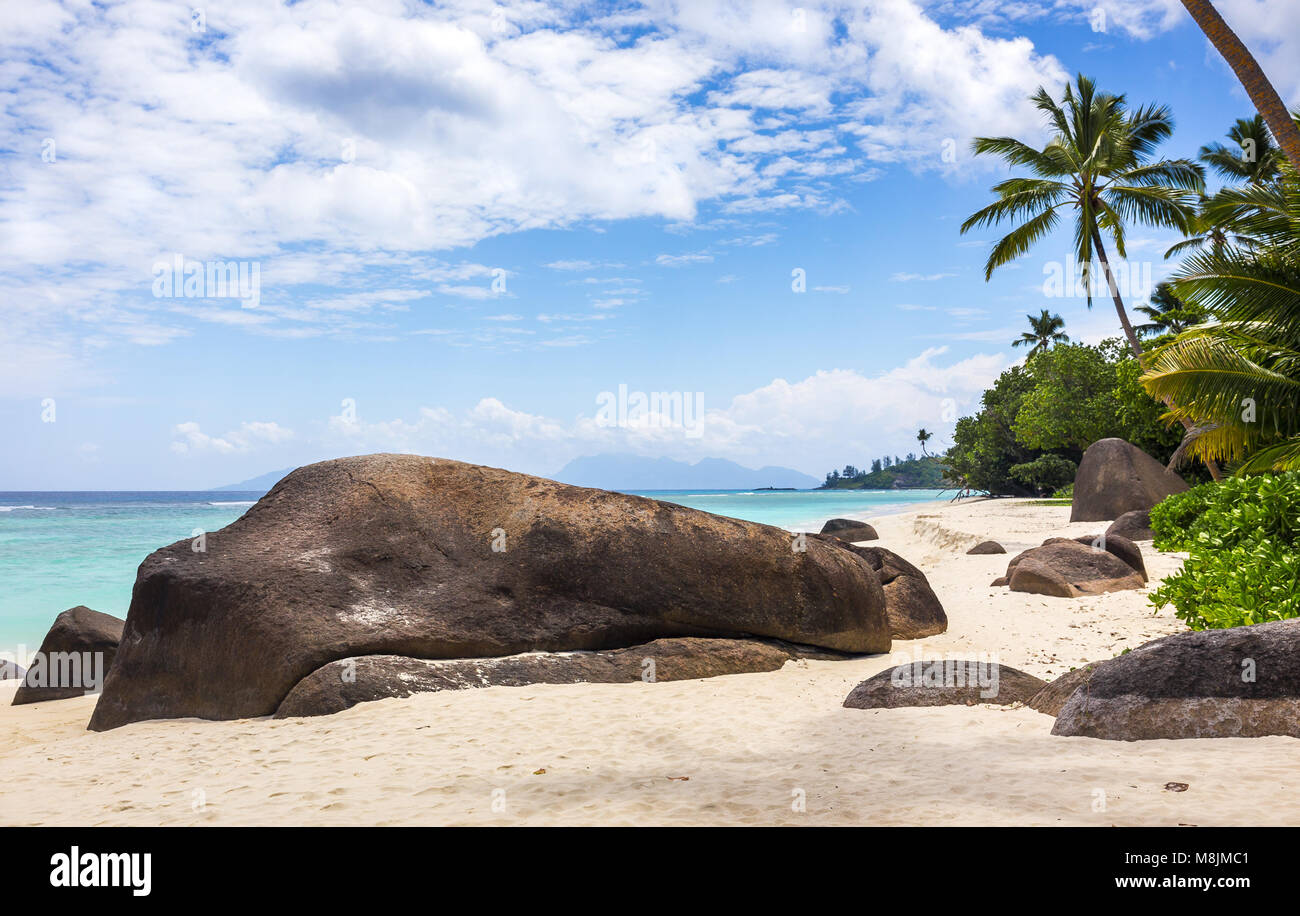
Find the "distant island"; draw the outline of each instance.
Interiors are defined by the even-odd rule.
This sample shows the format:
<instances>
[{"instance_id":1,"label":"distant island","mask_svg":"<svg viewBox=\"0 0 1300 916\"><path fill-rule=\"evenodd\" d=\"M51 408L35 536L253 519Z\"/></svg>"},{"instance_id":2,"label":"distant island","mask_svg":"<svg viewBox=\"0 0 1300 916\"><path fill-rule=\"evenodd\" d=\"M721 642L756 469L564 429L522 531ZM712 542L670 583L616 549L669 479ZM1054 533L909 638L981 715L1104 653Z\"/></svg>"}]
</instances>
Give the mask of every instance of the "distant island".
<instances>
[{"instance_id":1,"label":"distant island","mask_svg":"<svg viewBox=\"0 0 1300 916\"><path fill-rule=\"evenodd\" d=\"M214 491L234 491L257 492L267 492L280 480L291 472L295 468L287 468L267 473L238 483L210 488Z\"/></svg>"},{"instance_id":2,"label":"distant island","mask_svg":"<svg viewBox=\"0 0 1300 916\"><path fill-rule=\"evenodd\" d=\"M848 465L842 470L834 470L827 474L825 482L817 489L942 489L958 485L945 477L948 468L939 457L931 456L918 457L910 453L906 459L884 457L873 460L870 471Z\"/></svg>"},{"instance_id":3,"label":"distant island","mask_svg":"<svg viewBox=\"0 0 1300 916\"><path fill-rule=\"evenodd\" d=\"M748 468L729 460L716 458L701 459L693 464L668 458L654 458L624 454L606 454L573 459L552 476L560 482L603 489L629 491L700 489L786 490L815 489L820 484L816 478L793 469L775 466L767 466L757 469Z\"/></svg>"}]
</instances>

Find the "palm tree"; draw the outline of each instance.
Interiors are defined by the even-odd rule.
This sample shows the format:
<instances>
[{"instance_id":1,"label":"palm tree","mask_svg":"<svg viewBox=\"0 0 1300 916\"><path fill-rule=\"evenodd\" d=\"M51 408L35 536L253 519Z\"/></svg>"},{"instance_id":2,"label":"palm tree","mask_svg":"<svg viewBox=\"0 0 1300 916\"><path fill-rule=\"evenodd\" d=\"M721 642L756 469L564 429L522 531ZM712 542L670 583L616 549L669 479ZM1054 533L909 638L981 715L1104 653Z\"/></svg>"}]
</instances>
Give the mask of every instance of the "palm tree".
<instances>
[{"instance_id":1,"label":"palm tree","mask_svg":"<svg viewBox=\"0 0 1300 916\"><path fill-rule=\"evenodd\" d=\"M1290 116L1280 97L1249 50L1223 19L1209 0L1182 0L1184 6L1201 29L1235 72L1257 110L1264 118L1286 156L1296 168L1300 168L1300 128Z\"/></svg>"},{"instance_id":2,"label":"palm tree","mask_svg":"<svg viewBox=\"0 0 1300 916\"><path fill-rule=\"evenodd\" d=\"M1047 117L1053 136L1041 151L1013 138L976 138L974 153L999 155L1011 165L1027 167L1038 177L1009 179L993 187L998 199L966 220L961 231L1011 220L1024 220L993 247L986 263L986 280L996 268L1014 260L1058 226L1063 211L1073 220L1076 259L1085 269L1089 308L1092 302L1091 266L1094 254L1101 267L1131 352L1145 368L1143 348L1130 322L1103 244L1103 231L1110 236L1120 257L1125 257L1125 220L1175 229L1189 236L1196 217L1192 204L1204 188L1204 169L1188 159L1148 161L1158 143L1172 135L1173 124L1167 107L1152 105L1128 111L1125 97L1098 92L1093 81L1079 74L1074 87L1067 86L1060 106L1042 86L1031 99ZM1219 480L1220 472L1213 462L1205 462L1212 477ZM1187 430L1194 428L1191 419L1180 418Z\"/></svg>"},{"instance_id":3,"label":"palm tree","mask_svg":"<svg viewBox=\"0 0 1300 916\"><path fill-rule=\"evenodd\" d=\"M1013 347L1030 346L1029 356L1033 356L1049 348L1055 343L1069 343L1069 337L1063 333L1064 321L1059 315L1053 315L1047 310L1043 310L1039 316L1027 315L1031 331L1023 332L1020 338L1012 342Z\"/></svg>"},{"instance_id":4,"label":"palm tree","mask_svg":"<svg viewBox=\"0 0 1300 916\"><path fill-rule=\"evenodd\" d=\"M1142 348L1129 320L1103 243L1103 233L1111 238L1120 257L1125 257L1125 222L1134 222L1191 233L1195 218L1194 201L1205 185L1202 166L1187 160L1149 160L1157 144L1172 134L1172 121L1167 107L1152 105L1129 111L1124 97L1096 91L1094 82L1080 74L1074 86L1067 86L1060 105L1041 87L1031 99L1045 115L1054 134L1042 151L1014 138L977 138L973 145L975 153L1001 156L1009 165L1027 167L1036 177L1013 177L993 187L998 200L972 215L961 227L961 232L1010 220L1020 223L993 247L986 264L986 280L995 269L1016 259L1060 224L1063 214L1073 222L1076 260L1085 268L1089 308L1092 300L1091 263L1099 261L1132 354L1142 360Z\"/></svg>"},{"instance_id":5,"label":"palm tree","mask_svg":"<svg viewBox=\"0 0 1300 916\"><path fill-rule=\"evenodd\" d=\"M1191 237L1168 248L1165 258L1171 258L1207 248L1218 249L1230 244L1240 247L1252 247L1257 241L1242 231L1236 218L1243 207L1249 209L1254 203L1251 185L1272 185L1279 176L1279 163L1285 161L1260 115L1250 118L1238 119L1227 135L1234 143L1236 148L1216 143L1201 147L1199 158L1229 181L1246 183L1246 188L1225 188L1211 196L1201 195Z\"/></svg>"},{"instance_id":6,"label":"palm tree","mask_svg":"<svg viewBox=\"0 0 1300 916\"><path fill-rule=\"evenodd\" d=\"M1178 334L1204 321L1208 316L1201 310L1187 304L1176 296L1168 282L1161 282L1150 296L1149 305L1139 306L1135 309L1147 316L1150 321L1135 328L1138 333L1144 335L1163 335L1169 333Z\"/></svg>"},{"instance_id":7,"label":"palm tree","mask_svg":"<svg viewBox=\"0 0 1300 916\"><path fill-rule=\"evenodd\" d=\"M1165 253L1166 259L1182 256L1187 253L1207 249L1220 249L1228 245L1246 248L1256 245L1256 240L1242 232L1232 220L1233 202L1230 198L1236 189L1224 189L1212 196L1202 194L1189 237L1171 246Z\"/></svg>"},{"instance_id":8,"label":"palm tree","mask_svg":"<svg viewBox=\"0 0 1300 916\"><path fill-rule=\"evenodd\" d=\"M1300 175L1287 164L1270 198L1240 212L1241 224L1261 241L1255 249L1213 249L1191 257L1172 281L1175 294L1210 313L1218 321L1189 328L1155 351L1141 382L1152 395L1183 405L1169 411L1169 418L1195 422L1174 460L1184 454L1205 459L1242 462L1236 473L1300 469L1300 297Z\"/></svg>"},{"instance_id":9,"label":"palm tree","mask_svg":"<svg viewBox=\"0 0 1300 916\"><path fill-rule=\"evenodd\" d=\"M933 434L929 432L926 429L922 428L918 431L917 437L918 443L919 441L924 456L928 457L928 453L926 450L926 444Z\"/></svg>"},{"instance_id":10,"label":"palm tree","mask_svg":"<svg viewBox=\"0 0 1300 916\"><path fill-rule=\"evenodd\" d=\"M1275 180L1278 174L1278 161L1281 157L1281 153L1276 146L1262 116L1257 114L1252 118L1238 119L1226 135L1234 144L1228 147L1218 143L1201 146L1198 158L1224 178L1234 182L1253 183L1265 183Z\"/></svg>"}]
</instances>

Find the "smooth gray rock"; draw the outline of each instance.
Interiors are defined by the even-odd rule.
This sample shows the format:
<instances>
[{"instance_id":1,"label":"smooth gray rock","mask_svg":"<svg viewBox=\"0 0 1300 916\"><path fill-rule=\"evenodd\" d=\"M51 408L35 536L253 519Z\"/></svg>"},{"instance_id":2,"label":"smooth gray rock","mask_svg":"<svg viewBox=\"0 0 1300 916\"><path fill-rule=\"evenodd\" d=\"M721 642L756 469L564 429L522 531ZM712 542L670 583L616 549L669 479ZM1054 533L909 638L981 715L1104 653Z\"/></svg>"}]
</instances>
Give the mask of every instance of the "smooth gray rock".
<instances>
[{"instance_id":1,"label":"smooth gray rock","mask_svg":"<svg viewBox=\"0 0 1300 916\"><path fill-rule=\"evenodd\" d=\"M1039 712L1054 716L1058 715L1067 700L1079 687L1086 684L1092 670L1098 663L1089 663L1067 672L1049 683L1029 700L1027 705Z\"/></svg>"},{"instance_id":2,"label":"smooth gray rock","mask_svg":"<svg viewBox=\"0 0 1300 916\"><path fill-rule=\"evenodd\" d=\"M1047 538L1042 545L1071 541L1098 550L1102 550L1116 557L1141 575L1144 581L1149 580L1140 548L1131 540L1121 535L1100 534L1082 536L1075 538Z\"/></svg>"},{"instance_id":3,"label":"smooth gray rock","mask_svg":"<svg viewBox=\"0 0 1300 916\"><path fill-rule=\"evenodd\" d=\"M24 673L24 682L15 693L11 705L17 705L84 696L95 691L94 679L105 677L113 664L124 628L124 620L78 605L59 614L42 642L37 654Z\"/></svg>"},{"instance_id":4,"label":"smooth gray rock","mask_svg":"<svg viewBox=\"0 0 1300 916\"><path fill-rule=\"evenodd\" d=\"M943 606L921 570L899 555L885 548L844 543L839 545L865 559L877 573L884 590L886 612L892 638L911 640L946 632L948 622ZM813 535L826 540L831 536Z\"/></svg>"},{"instance_id":5,"label":"smooth gray rock","mask_svg":"<svg viewBox=\"0 0 1300 916\"><path fill-rule=\"evenodd\" d=\"M843 703L844 707L865 709L927 706L992 704L1001 705L1026 702L1047 685L1043 680L1008 666L971 660L928 660L893 667L865 680L853 689Z\"/></svg>"},{"instance_id":6,"label":"smooth gray rock","mask_svg":"<svg viewBox=\"0 0 1300 916\"><path fill-rule=\"evenodd\" d=\"M877 572L851 552L810 537L800 550L786 531L646 498L572 486L504 470L412 455L379 454L333 460L295 469L233 524L206 536L206 552L194 552L188 539L154 552L140 565L122 644L89 727L100 731L143 719L191 716L218 719L271 715L300 680L332 660L365 655L397 655L418 658L466 658L627 647L666 637L764 637L849 652L882 652L891 646L884 592Z\"/></svg>"},{"instance_id":7,"label":"smooth gray rock","mask_svg":"<svg viewBox=\"0 0 1300 916\"><path fill-rule=\"evenodd\" d=\"M1152 641L1128 653L1095 665L1082 688L1073 691L1059 712L1052 734L1119 740L1281 736L1300 737L1300 620L1295 619L1227 629L1185 632Z\"/></svg>"},{"instance_id":8,"label":"smooth gray rock","mask_svg":"<svg viewBox=\"0 0 1300 916\"><path fill-rule=\"evenodd\" d=\"M831 536L847 542L859 542L879 539L879 535L874 527L865 522L849 519L838 518L827 521L819 534Z\"/></svg>"},{"instance_id":9,"label":"smooth gray rock","mask_svg":"<svg viewBox=\"0 0 1300 916\"><path fill-rule=\"evenodd\" d=\"M1111 552L1100 550L1071 539L1050 539L1042 546L1022 552L1009 563L1005 578L1012 591L1040 594L1057 597L1072 598L1127 589L1141 589L1145 583L1143 575Z\"/></svg>"},{"instance_id":10,"label":"smooth gray rock","mask_svg":"<svg viewBox=\"0 0 1300 916\"><path fill-rule=\"evenodd\" d=\"M418 693L497 686L523 686L541 684L659 682L713 677L721 675L778 670L790 659L806 654L793 647L770 641L725 639L669 638L633 647L593 652L541 653L494 658L434 660L385 655L344 659L329 663L306 676L289 692L274 715L278 718L332 714L363 702Z\"/></svg>"},{"instance_id":11,"label":"smooth gray rock","mask_svg":"<svg viewBox=\"0 0 1300 916\"><path fill-rule=\"evenodd\" d=\"M1188 490L1188 486L1184 480L1137 447L1120 438L1107 438L1093 443L1084 453L1075 477L1070 522L1114 520L1131 511L1149 509L1167 496Z\"/></svg>"},{"instance_id":12,"label":"smooth gray rock","mask_svg":"<svg viewBox=\"0 0 1300 916\"><path fill-rule=\"evenodd\" d=\"M1134 541L1154 539L1154 533L1151 527L1149 508L1127 512L1117 518L1106 530L1106 536L1120 535Z\"/></svg>"}]
</instances>

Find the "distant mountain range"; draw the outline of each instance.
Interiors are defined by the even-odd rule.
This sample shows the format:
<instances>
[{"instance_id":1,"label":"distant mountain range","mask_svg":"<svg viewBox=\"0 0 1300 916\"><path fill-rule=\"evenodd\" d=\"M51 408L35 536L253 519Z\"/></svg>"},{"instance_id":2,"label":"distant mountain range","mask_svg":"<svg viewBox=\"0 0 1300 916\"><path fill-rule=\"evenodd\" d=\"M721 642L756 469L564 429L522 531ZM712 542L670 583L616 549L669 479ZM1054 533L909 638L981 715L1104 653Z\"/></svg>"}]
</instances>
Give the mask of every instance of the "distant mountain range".
<instances>
[{"instance_id":1,"label":"distant mountain range","mask_svg":"<svg viewBox=\"0 0 1300 916\"><path fill-rule=\"evenodd\" d=\"M652 458L623 454L607 454L573 459L552 477L558 481L575 485L614 490L743 489L778 488L811 489L820 486L823 481L789 468L773 466L751 469L726 459L706 458L692 464L667 458ZM294 468L286 468L236 483L217 487L212 491L238 491L267 492Z\"/></svg>"},{"instance_id":2,"label":"distant mountain range","mask_svg":"<svg viewBox=\"0 0 1300 916\"><path fill-rule=\"evenodd\" d=\"M554 479L576 485L614 490L746 489L777 488L811 489L820 486L823 481L789 468L770 466L754 470L726 459L706 458L692 464L667 458L653 458L622 454L606 454L573 459L554 475Z\"/></svg>"},{"instance_id":3,"label":"distant mountain range","mask_svg":"<svg viewBox=\"0 0 1300 916\"><path fill-rule=\"evenodd\" d=\"M277 471L270 472L238 483L211 488L215 491L240 491L267 492L280 480L295 468L287 468Z\"/></svg>"}]
</instances>

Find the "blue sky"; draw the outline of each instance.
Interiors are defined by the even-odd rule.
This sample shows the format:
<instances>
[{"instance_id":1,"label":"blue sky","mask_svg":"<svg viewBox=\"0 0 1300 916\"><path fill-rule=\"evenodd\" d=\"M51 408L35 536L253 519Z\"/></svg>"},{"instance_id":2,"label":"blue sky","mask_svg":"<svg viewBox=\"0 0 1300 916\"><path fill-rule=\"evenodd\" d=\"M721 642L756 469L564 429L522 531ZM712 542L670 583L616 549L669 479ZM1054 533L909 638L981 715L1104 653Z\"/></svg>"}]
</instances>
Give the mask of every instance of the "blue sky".
<instances>
[{"instance_id":1,"label":"blue sky","mask_svg":"<svg viewBox=\"0 0 1300 916\"><path fill-rule=\"evenodd\" d=\"M1040 83L1054 90L1080 69L1136 103L1169 103L1178 127L1164 154L1189 157L1251 110L1242 90L1174 0L1115 3L875 0L857 4L373 4L363 11L328 3L225 3L198 19L171 3L7 4L0 69L0 259L6 319L0 332L0 489L204 488L335 455L381 450L422 452L548 475L575 456L609 451L790 466L809 473L915 449L915 429L929 427L941 446L996 373L1021 358L1009 345L1032 310L1059 311L1073 337L1093 341L1119 332L1109 303L1044 297L1044 271L1068 261L1069 238L1050 239L987 284L981 268L992 232L958 233L1002 173L968 155L973 135L1043 136L1025 97ZM1293 104L1300 102L1300 5L1286 0L1223 0L1218 5ZM258 300L155 295L156 263L233 261L258 272ZM649 420L610 427L596 416L599 397L620 387L697 396L705 417L695 429ZM1134 226L1128 252L1138 275L1164 276L1169 235Z\"/></svg>"}]
</instances>

